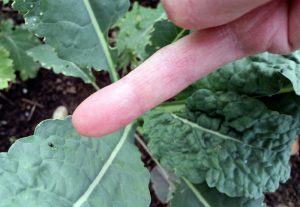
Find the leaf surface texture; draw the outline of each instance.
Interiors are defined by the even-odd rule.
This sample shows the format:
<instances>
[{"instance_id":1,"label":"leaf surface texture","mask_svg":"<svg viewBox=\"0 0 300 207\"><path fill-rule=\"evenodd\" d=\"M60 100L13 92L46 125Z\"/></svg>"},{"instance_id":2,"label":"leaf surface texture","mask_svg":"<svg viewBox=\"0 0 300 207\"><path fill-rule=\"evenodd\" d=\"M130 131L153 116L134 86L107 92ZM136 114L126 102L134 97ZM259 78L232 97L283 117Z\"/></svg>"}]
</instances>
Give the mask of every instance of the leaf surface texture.
<instances>
[{"instance_id":1,"label":"leaf surface texture","mask_svg":"<svg viewBox=\"0 0 300 207\"><path fill-rule=\"evenodd\" d=\"M79 136L72 126L70 118L63 120L50 120L42 122L37 128L33 136L18 140L10 149L7 153L0 153L0 180L1 184L0 191L1 201L0 206L7 207L77 207L96 207L101 206L105 207L118 206L126 207L139 206L148 206L150 202L150 198L148 190L149 174L140 159L140 155L133 143L133 128L130 126L113 134L101 138L95 139Z\"/></svg>"}]
</instances>

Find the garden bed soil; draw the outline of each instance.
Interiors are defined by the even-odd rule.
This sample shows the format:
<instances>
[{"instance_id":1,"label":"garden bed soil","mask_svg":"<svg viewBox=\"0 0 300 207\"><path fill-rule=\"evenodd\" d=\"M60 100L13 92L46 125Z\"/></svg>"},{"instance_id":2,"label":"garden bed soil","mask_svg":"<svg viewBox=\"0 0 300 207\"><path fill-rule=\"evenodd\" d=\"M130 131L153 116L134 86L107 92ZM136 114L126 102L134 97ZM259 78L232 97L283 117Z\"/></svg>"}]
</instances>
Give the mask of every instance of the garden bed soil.
<instances>
[{"instance_id":1,"label":"garden bed soil","mask_svg":"<svg viewBox=\"0 0 300 207\"><path fill-rule=\"evenodd\" d=\"M43 69L39 71L37 78L23 82L19 80L6 91L4 90L0 91L0 150L5 152L16 138L25 137L31 135L36 125L43 120L51 118L55 109L60 106L66 106L70 115L74 111L78 104L95 91L95 89L89 85L85 84L79 79L57 75L48 70ZM99 86L103 87L109 83L108 75L104 73L97 73Z\"/></svg>"},{"instance_id":2,"label":"garden bed soil","mask_svg":"<svg viewBox=\"0 0 300 207\"><path fill-rule=\"evenodd\" d=\"M41 69L38 76L34 79L23 82L19 80L7 90L0 91L0 152L4 152L8 150L12 143L18 138L28 136L32 134L37 124L43 120L51 118L54 111L58 106L65 106L71 115L77 106L88 96L95 91L91 86L85 84L78 79L55 74L49 70ZM269 207L300 207L300 155L292 157L290 161L292 168L291 178L274 193L270 193L266 194L266 202ZM1 7L0 20L9 17L14 19L16 23L22 23L23 19L10 9ZM97 73L98 86L104 87L109 84L109 79L107 73ZM149 170L155 166L155 164L146 152L139 146L142 153L142 159ZM150 187L152 194L152 200L151 207L168 207L159 202L156 198ZM141 0L140 3L145 6L156 7L158 0Z\"/></svg>"}]
</instances>

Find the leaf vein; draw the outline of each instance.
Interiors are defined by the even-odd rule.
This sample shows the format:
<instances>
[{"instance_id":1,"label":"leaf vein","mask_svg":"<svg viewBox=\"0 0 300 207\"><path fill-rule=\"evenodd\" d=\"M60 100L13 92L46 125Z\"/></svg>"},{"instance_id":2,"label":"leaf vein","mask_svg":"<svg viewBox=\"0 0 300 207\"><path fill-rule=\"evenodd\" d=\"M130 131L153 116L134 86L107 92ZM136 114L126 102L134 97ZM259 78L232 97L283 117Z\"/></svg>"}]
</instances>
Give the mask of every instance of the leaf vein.
<instances>
[{"instance_id":1,"label":"leaf vein","mask_svg":"<svg viewBox=\"0 0 300 207\"><path fill-rule=\"evenodd\" d=\"M106 162L101 169L98 175L97 176L88 188L80 198L74 203L73 207L81 207L84 203L89 197L93 192L97 186L102 180L102 179L109 168L112 164L118 154L123 146L132 128L132 125L128 125L124 130L122 136L116 146L113 150L110 156Z\"/></svg>"}]
</instances>

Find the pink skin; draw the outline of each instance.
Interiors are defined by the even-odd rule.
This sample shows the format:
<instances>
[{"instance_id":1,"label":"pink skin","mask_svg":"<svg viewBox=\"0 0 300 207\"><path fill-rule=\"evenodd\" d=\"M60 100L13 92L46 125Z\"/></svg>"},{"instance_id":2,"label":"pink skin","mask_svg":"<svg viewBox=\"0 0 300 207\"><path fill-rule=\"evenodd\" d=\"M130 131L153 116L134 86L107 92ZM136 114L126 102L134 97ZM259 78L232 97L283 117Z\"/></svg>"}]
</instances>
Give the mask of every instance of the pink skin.
<instances>
[{"instance_id":1,"label":"pink skin","mask_svg":"<svg viewBox=\"0 0 300 207\"><path fill-rule=\"evenodd\" d=\"M165 0L164 5L170 19L179 25L189 28L198 29L198 31L160 50L127 76L115 83L95 93L85 100L75 111L73 117L73 124L80 134L88 136L102 136L125 126L147 111L166 100L172 97L195 81L225 64L245 56L264 51L269 51L279 53L288 53L300 47L300 0L291 1L281 0L221 0L212 2L207 0L187 0L183 4L181 0Z\"/></svg>"}]
</instances>

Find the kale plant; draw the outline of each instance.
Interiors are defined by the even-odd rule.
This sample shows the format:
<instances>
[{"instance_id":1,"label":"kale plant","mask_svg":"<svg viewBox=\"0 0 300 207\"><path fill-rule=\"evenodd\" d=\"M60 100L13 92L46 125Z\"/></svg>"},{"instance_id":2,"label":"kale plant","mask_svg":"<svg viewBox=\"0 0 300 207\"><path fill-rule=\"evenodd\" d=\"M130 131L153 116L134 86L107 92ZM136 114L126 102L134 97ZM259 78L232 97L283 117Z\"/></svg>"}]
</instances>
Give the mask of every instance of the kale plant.
<instances>
[{"instance_id":1,"label":"kale plant","mask_svg":"<svg viewBox=\"0 0 300 207\"><path fill-rule=\"evenodd\" d=\"M135 137L153 158L157 165L151 172L151 180L157 196L172 207L217 207L221 206L250 207L264 206L264 193L275 191L281 182L285 182L290 174L289 160L291 145L299 135L300 89L299 83L300 51L285 56L265 53L245 58L229 64L195 83L170 101L145 114L139 121L100 139L91 139L78 135L71 125L70 117L64 120L48 120L41 123L36 129L34 135L18 140L7 153L0 153L0 193L1 201L0 206L27 207L73 206L108 207L145 207L150 205L150 194L148 188L150 176L140 159L140 155L134 144ZM130 4L128 0L81 0L15 0L12 7L25 17L25 27L33 34L43 40L43 44L25 48L27 52L22 52L22 61L30 58L44 67L65 75L79 78L98 89L92 70L107 71L113 83L119 79L118 69L137 66L156 51L191 32L177 27L168 20L161 6L156 9L147 9L134 4L132 10L127 12ZM2 42L0 33L0 58L1 70L0 87L7 87L7 82L14 79L13 62L9 57L13 57L14 52ZM109 40L108 31L113 28L120 29L113 45ZM148 147L135 134L137 130L144 135ZM3 31L10 32L12 26L7 26ZM18 71L18 62L14 62L14 66ZM23 77L32 77L26 73Z\"/></svg>"}]
</instances>

